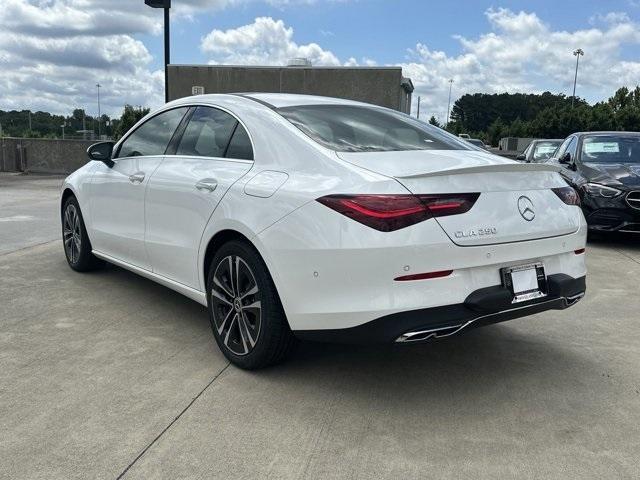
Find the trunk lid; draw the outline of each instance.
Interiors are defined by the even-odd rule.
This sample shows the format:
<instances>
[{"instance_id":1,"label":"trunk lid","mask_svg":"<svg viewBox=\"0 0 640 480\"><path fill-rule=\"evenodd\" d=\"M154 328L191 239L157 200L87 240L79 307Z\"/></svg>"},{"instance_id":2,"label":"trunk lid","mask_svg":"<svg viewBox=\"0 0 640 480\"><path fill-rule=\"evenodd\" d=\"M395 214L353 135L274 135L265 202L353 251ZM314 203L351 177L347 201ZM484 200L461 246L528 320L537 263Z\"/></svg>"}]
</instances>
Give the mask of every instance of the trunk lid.
<instances>
[{"instance_id":1,"label":"trunk lid","mask_svg":"<svg viewBox=\"0 0 640 480\"><path fill-rule=\"evenodd\" d=\"M578 207L565 205L551 189L567 185L558 174L559 167L547 164L524 164L479 151L451 150L434 151L405 151L395 152L337 153L341 159L358 166L394 178L414 194L465 193L479 192L480 196L471 210L463 214L435 218L454 243L461 246L488 245L537 239L569 234L579 230L580 216L577 212Z\"/></svg>"}]
</instances>

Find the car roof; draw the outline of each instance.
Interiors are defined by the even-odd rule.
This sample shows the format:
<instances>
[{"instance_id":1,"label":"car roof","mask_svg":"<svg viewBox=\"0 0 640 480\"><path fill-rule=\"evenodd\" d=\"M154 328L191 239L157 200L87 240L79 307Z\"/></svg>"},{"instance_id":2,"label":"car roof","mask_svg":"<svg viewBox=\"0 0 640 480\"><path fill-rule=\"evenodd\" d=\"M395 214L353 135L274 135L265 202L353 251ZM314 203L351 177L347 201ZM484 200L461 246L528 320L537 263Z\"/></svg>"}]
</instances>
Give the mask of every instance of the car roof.
<instances>
[{"instance_id":1,"label":"car roof","mask_svg":"<svg viewBox=\"0 0 640 480\"><path fill-rule=\"evenodd\" d=\"M174 105L196 102L199 103L214 103L226 100L238 99L239 97L254 101L270 108L280 108L292 106L307 105L346 105L375 107L375 105L345 99L313 95L280 93L229 93L225 94L206 94L181 98L170 102Z\"/></svg>"},{"instance_id":2,"label":"car roof","mask_svg":"<svg viewBox=\"0 0 640 480\"><path fill-rule=\"evenodd\" d=\"M346 99L314 95L279 93L247 93L241 95L270 105L275 108L280 108L292 106L309 105L350 105L371 106L368 104Z\"/></svg>"},{"instance_id":3,"label":"car roof","mask_svg":"<svg viewBox=\"0 0 640 480\"><path fill-rule=\"evenodd\" d=\"M612 135L621 136L640 136L640 132L626 131L594 131L590 132L577 132L572 135L584 136L589 135L601 135L614 136Z\"/></svg>"}]
</instances>

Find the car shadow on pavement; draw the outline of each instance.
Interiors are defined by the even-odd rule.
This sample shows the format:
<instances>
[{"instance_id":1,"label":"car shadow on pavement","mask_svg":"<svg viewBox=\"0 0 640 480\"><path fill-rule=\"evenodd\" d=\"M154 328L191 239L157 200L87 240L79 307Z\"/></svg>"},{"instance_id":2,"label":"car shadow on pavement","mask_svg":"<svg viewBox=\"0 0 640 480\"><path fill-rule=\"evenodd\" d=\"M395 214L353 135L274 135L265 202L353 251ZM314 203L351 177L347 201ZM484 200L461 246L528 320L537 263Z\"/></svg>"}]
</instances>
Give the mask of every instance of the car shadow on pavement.
<instances>
[{"instance_id":1,"label":"car shadow on pavement","mask_svg":"<svg viewBox=\"0 0 640 480\"><path fill-rule=\"evenodd\" d=\"M258 372L249 372L256 384L275 382L285 390L292 388L302 392L317 389L345 397L344 404L349 405L381 403L388 412L401 416L404 409L414 411L423 407L424 414L465 415L502 407L513 410L517 404L528 405L536 399L543 404L533 409L544 409L544 405L565 404L573 389L583 386L600 376L599 367L586 352L577 351L538 332L527 333L520 331L511 324L489 326L470 331L453 338L407 346L384 345L356 346L302 342L297 351L286 363ZM531 318L518 321L537 321Z\"/></svg>"},{"instance_id":2,"label":"car shadow on pavement","mask_svg":"<svg viewBox=\"0 0 640 480\"><path fill-rule=\"evenodd\" d=\"M352 395L359 391L366 396L390 388L384 395L398 395L397 400L428 395L433 399L440 396L477 395L495 390L503 391L510 386L520 389L536 385L554 387L582 381L580 377L591 370L593 360L587 355L566 346L561 339L535 329L535 322L557 321L562 319L544 320L537 316L472 330L451 338L414 345L349 345L301 342L292 357L282 364L254 372L245 372L232 367L230 373L253 376L253 381L283 383L293 387L310 386L349 391ZM139 299L141 305L148 303L162 309L165 314L157 320L210 337L209 341L213 343L206 310L198 304L162 286L115 266L109 266L98 274L107 282L114 282L125 287L129 294ZM529 325L515 322L534 322ZM564 328L564 335L572 335ZM557 316L567 315L564 311Z\"/></svg>"}]
</instances>

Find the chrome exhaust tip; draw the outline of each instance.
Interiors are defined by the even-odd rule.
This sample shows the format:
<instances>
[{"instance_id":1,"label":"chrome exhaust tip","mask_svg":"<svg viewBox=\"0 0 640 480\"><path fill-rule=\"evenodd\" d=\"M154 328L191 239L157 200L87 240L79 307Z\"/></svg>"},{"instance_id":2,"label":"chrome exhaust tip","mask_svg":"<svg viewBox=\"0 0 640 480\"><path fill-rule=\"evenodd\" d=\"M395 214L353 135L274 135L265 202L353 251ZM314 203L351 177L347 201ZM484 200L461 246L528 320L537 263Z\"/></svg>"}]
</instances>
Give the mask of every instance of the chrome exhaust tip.
<instances>
[{"instance_id":1,"label":"chrome exhaust tip","mask_svg":"<svg viewBox=\"0 0 640 480\"><path fill-rule=\"evenodd\" d=\"M540 304L533 304L479 316L464 323L452 326L442 327L424 330L409 331L399 336L394 343L404 343L425 342L429 340L435 340L452 336L457 334L475 322L480 320L498 316L503 314L520 310L525 310L531 307L534 307ZM556 298L542 303L543 304L553 303L563 305L563 308L567 308L575 304L585 296L585 292L581 292L576 295Z\"/></svg>"},{"instance_id":2,"label":"chrome exhaust tip","mask_svg":"<svg viewBox=\"0 0 640 480\"><path fill-rule=\"evenodd\" d=\"M582 292L578 294L573 296L565 297L565 299L567 306L571 306L578 302L579 301L585 296L585 292Z\"/></svg>"},{"instance_id":3,"label":"chrome exhaust tip","mask_svg":"<svg viewBox=\"0 0 640 480\"><path fill-rule=\"evenodd\" d=\"M403 334L394 341L397 343L426 342L424 341L439 339L452 336L458 333L471 323L473 322L470 321L463 324L426 330L422 330L407 332Z\"/></svg>"}]
</instances>

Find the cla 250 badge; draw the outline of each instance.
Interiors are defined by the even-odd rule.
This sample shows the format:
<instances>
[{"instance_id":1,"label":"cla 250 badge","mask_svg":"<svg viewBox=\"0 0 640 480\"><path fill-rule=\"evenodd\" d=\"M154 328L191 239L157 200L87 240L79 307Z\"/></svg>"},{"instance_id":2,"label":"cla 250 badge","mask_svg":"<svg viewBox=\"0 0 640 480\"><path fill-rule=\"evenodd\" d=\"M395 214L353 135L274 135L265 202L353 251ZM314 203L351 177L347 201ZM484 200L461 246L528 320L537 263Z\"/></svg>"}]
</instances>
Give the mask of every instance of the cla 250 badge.
<instances>
[{"instance_id":1,"label":"cla 250 badge","mask_svg":"<svg viewBox=\"0 0 640 480\"><path fill-rule=\"evenodd\" d=\"M483 236L496 235L497 233L497 227L486 227L484 228L471 229L466 231L457 231L453 234L457 238L466 238Z\"/></svg>"}]
</instances>

